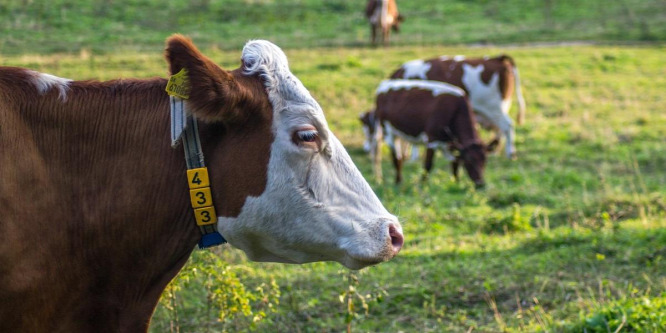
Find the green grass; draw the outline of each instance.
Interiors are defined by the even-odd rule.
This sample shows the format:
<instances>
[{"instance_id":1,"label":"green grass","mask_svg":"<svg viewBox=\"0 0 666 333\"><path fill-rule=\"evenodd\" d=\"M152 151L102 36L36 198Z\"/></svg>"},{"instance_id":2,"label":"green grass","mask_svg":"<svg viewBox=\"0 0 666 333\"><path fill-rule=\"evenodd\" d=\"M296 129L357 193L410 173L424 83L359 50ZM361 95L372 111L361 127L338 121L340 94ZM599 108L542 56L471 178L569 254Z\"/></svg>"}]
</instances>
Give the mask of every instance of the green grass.
<instances>
[{"instance_id":1,"label":"green grass","mask_svg":"<svg viewBox=\"0 0 666 333\"><path fill-rule=\"evenodd\" d=\"M60 52L77 53L81 50L106 53L121 50L153 50L162 46L165 38L172 33L179 32L192 36L198 44L230 50L239 49L248 39L259 38L270 39L285 47L342 46L368 45L369 27L363 14L365 1L359 0L199 0L166 1L152 0L56 0L44 1L22 0L5 0L0 3L0 49L3 54L46 53ZM445 0L439 1L411 0L399 2L399 8L406 19L400 34L394 35L395 45L546 42L566 40L618 41L666 41L666 8L662 0L585 0Z\"/></svg>"},{"instance_id":2,"label":"green grass","mask_svg":"<svg viewBox=\"0 0 666 333\"><path fill-rule=\"evenodd\" d=\"M197 252L157 309L151 330L212 331L345 331L349 323L354 331L386 332L497 331L600 331L620 326L646 332L663 330L666 287L666 120L664 110L666 83L665 48L659 45L639 47L581 46L498 48L473 48L438 46L394 47L389 49L333 48L286 51L293 69L322 105L330 125L389 210L400 216L407 240L401 255L389 263L352 273L333 263L319 263L297 266L248 262L240 251L227 246L209 252ZM419 182L421 167L417 162L406 166L404 185L391 184L392 169L384 158L385 183L374 182L368 156L361 151L362 133L356 115L372 106L374 87L404 60L443 54L481 55L510 53L517 60L528 105L527 123L517 129L519 159L513 162L495 154L487 162L487 189L477 192L467 178L456 184L441 157L435 161L435 171L425 185ZM165 74L165 64L158 52L136 53L5 57L4 64L19 65L72 78L146 77ZM204 50L227 68L236 68L239 51Z\"/></svg>"}]
</instances>

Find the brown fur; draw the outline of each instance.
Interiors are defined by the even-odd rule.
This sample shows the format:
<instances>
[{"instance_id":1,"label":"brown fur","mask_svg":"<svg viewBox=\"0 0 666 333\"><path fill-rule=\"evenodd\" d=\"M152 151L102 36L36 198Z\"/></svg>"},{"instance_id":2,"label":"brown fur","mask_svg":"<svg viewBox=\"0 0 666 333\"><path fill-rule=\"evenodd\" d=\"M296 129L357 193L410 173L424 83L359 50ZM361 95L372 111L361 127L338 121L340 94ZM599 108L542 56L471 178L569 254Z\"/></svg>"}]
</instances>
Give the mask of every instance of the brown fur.
<instances>
[{"instance_id":1,"label":"brown fur","mask_svg":"<svg viewBox=\"0 0 666 333\"><path fill-rule=\"evenodd\" d=\"M65 100L60 100L56 88L41 96L29 81L26 69L0 67L0 301L0 332L133 332L146 330L155 306L164 288L185 263L200 236L189 201L182 147L170 148L168 95L163 91L167 80L161 79L72 82ZM242 77L238 71L225 72L199 53L188 39L175 35L167 43L167 57L172 73L183 67L188 69L192 86L190 105L197 116L207 122L200 126L201 139L212 182L213 197L218 215L237 216L247 196L261 194L265 188L271 133L272 110L259 77Z\"/></svg>"}]
</instances>

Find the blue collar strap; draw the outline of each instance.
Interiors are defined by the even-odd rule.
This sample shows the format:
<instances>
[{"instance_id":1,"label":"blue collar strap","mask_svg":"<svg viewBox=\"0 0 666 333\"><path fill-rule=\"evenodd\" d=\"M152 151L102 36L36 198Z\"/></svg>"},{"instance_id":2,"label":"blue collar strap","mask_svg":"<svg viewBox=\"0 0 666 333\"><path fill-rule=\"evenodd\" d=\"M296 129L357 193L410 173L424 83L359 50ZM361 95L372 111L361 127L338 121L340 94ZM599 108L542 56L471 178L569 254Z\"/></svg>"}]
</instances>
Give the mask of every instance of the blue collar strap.
<instances>
[{"instance_id":1,"label":"blue collar strap","mask_svg":"<svg viewBox=\"0 0 666 333\"><path fill-rule=\"evenodd\" d=\"M182 139L187 169L187 176L191 202L196 222L202 232L202 236L198 244L201 249L226 243L225 239L217 230L217 217L213 203L208 171L204 163L204 157L202 152L196 119L186 111L184 100L188 98L187 94L183 94L182 91L189 92L189 86L186 79L184 70L171 77L166 89L170 96L171 122L171 146L177 146L179 139Z\"/></svg>"}]
</instances>

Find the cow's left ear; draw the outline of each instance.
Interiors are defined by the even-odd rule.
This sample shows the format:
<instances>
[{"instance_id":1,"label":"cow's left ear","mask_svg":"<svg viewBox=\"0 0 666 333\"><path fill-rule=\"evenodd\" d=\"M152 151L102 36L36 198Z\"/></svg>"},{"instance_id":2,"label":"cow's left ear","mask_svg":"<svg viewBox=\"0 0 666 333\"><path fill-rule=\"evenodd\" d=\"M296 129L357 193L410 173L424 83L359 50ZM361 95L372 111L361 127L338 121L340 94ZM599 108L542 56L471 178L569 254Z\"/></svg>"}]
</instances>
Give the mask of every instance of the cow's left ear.
<instances>
[{"instance_id":1,"label":"cow's left ear","mask_svg":"<svg viewBox=\"0 0 666 333\"><path fill-rule=\"evenodd\" d=\"M496 150L499 144L499 139L495 138L487 145L486 146L486 151L488 152L492 152Z\"/></svg>"},{"instance_id":2,"label":"cow's left ear","mask_svg":"<svg viewBox=\"0 0 666 333\"><path fill-rule=\"evenodd\" d=\"M247 100L251 97L250 90L237 81L229 72L221 68L198 50L189 38L176 34L166 40L165 56L170 68L170 74L178 74L182 69L186 69L186 76L189 83L189 97L186 102L190 110L197 118L207 122L224 121L236 119L243 114L240 105L246 105Z\"/></svg>"}]
</instances>

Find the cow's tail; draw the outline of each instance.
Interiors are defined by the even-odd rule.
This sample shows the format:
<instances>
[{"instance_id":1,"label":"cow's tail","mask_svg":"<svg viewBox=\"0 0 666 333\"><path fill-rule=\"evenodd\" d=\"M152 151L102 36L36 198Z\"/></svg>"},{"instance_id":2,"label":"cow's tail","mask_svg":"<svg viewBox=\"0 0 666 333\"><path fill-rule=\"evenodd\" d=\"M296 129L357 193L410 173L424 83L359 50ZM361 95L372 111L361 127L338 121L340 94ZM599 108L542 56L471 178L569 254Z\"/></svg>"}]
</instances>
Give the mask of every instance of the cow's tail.
<instances>
[{"instance_id":1,"label":"cow's tail","mask_svg":"<svg viewBox=\"0 0 666 333\"><path fill-rule=\"evenodd\" d=\"M522 125L525 120L526 104L523 96L521 87L520 82L520 78L518 69L514 64L513 68L513 72L515 81L515 89L518 105L518 111L516 119L518 125Z\"/></svg>"},{"instance_id":2,"label":"cow's tail","mask_svg":"<svg viewBox=\"0 0 666 333\"><path fill-rule=\"evenodd\" d=\"M521 89L519 72L514 60L510 56L506 55L502 55L501 57L503 61L507 61L510 63L514 77L515 82L515 90L519 109L516 118L517 124L522 125L525 119L526 105L524 98L522 94L522 89Z\"/></svg>"}]
</instances>

